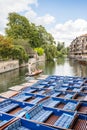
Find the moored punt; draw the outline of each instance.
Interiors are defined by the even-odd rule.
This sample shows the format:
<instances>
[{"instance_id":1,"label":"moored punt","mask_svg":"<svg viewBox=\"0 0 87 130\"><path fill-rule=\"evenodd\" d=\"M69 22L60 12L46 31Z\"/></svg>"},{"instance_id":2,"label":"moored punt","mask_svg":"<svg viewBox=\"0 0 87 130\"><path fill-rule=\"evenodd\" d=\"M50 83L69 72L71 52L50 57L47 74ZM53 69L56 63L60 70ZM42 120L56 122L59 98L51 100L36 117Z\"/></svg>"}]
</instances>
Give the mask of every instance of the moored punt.
<instances>
[{"instance_id":1,"label":"moored punt","mask_svg":"<svg viewBox=\"0 0 87 130\"><path fill-rule=\"evenodd\" d=\"M16 130L16 129L19 130L60 130L62 129L57 129L47 126L44 125L39 123L33 122L23 119L18 119L16 120L12 123L5 127L4 126L4 130L12 130L14 128ZM2 129L1 128L1 130L2 130Z\"/></svg>"},{"instance_id":2,"label":"moored punt","mask_svg":"<svg viewBox=\"0 0 87 130\"><path fill-rule=\"evenodd\" d=\"M54 107L60 109L62 109L66 111L77 111L77 107L78 107L80 103L74 100L69 100L60 98L56 98L52 97L54 98L49 98L42 102L41 101L41 105L42 105L46 107L52 107L53 108Z\"/></svg>"},{"instance_id":3,"label":"moored punt","mask_svg":"<svg viewBox=\"0 0 87 130\"><path fill-rule=\"evenodd\" d=\"M20 91L28 86L19 85L15 85L17 86L14 86L8 89L11 90L16 91Z\"/></svg>"},{"instance_id":4,"label":"moored punt","mask_svg":"<svg viewBox=\"0 0 87 130\"><path fill-rule=\"evenodd\" d=\"M27 88L27 87L31 87L34 83L30 83L26 82L28 83L22 83L24 84L14 86L9 88L9 90L20 91L21 91Z\"/></svg>"},{"instance_id":5,"label":"moored punt","mask_svg":"<svg viewBox=\"0 0 87 130\"><path fill-rule=\"evenodd\" d=\"M10 98L15 95L19 93L17 91L13 91L9 90L9 91L1 93L0 96L6 98Z\"/></svg>"},{"instance_id":6,"label":"moored punt","mask_svg":"<svg viewBox=\"0 0 87 130\"><path fill-rule=\"evenodd\" d=\"M35 93L33 92L37 91L37 89L30 87L26 87L28 88L24 88L22 91L22 92L29 93Z\"/></svg>"},{"instance_id":7,"label":"moored punt","mask_svg":"<svg viewBox=\"0 0 87 130\"><path fill-rule=\"evenodd\" d=\"M13 99L19 101L24 101L29 99L33 96L22 92L21 94L21 92L17 94L16 95L11 97L11 99Z\"/></svg>"},{"instance_id":8,"label":"moored punt","mask_svg":"<svg viewBox=\"0 0 87 130\"><path fill-rule=\"evenodd\" d=\"M29 93L20 93L17 95L12 97L11 99L18 101L24 102L23 101L27 102L31 104L36 104L46 99L47 97L41 95L37 95L32 93L27 94Z\"/></svg>"},{"instance_id":9,"label":"moored punt","mask_svg":"<svg viewBox=\"0 0 87 130\"><path fill-rule=\"evenodd\" d=\"M60 98L69 99L73 99L75 96L76 95L75 92L62 91L56 91L60 93L59 94L57 97Z\"/></svg>"},{"instance_id":10,"label":"moored punt","mask_svg":"<svg viewBox=\"0 0 87 130\"><path fill-rule=\"evenodd\" d=\"M54 97L58 97L56 96L60 95L61 92L57 92L56 90L51 90L44 92L44 95Z\"/></svg>"},{"instance_id":11,"label":"moored punt","mask_svg":"<svg viewBox=\"0 0 87 130\"><path fill-rule=\"evenodd\" d=\"M1 112L0 113L0 130L4 130L2 129L4 125L5 127L8 123L9 125L9 121L10 123L14 118L15 117Z\"/></svg>"},{"instance_id":12,"label":"moored punt","mask_svg":"<svg viewBox=\"0 0 87 130\"><path fill-rule=\"evenodd\" d=\"M86 130L87 114L87 87L87 78L78 77L64 76L56 76L54 75L50 76L46 76L48 77L40 80L34 80L36 81L31 80L28 82L16 86L11 88L13 90L3 93L5 94L1 94L0 99L1 99L0 104L0 112L3 113L8 116L13 116L12 120L1 127L0 126L0 130L14 130L12 129L26 130L30 129L33 130L37 130L41 129L50 130L56 129L57 130ZM3 117L1 120L4 121ZM1 100L5 99L4 100L4 101Z\"/></svg>"},{"instance_id":13,"label":"moored punt","mask_svg":"<svg viewBox=\"0 0 87 130\"><path fill-rule=\"evenodd\" d=\"M30 111L31 112L26 113L25 117L26 119L42 123L46 125L52 126L56 128L66 129L70 129L72 125L74 120L75 120L76 116L76 113L66 112L67 111L58 110L50 108L48 108L44 107L40 105L38 106L37 106Z\"/></svg>"},{"instance_id":14,"label":"moored punt","mask_svg":"<svg viewBox=\"0 0 87 130\"><path fill-rule=\"evenodd\" d=\"M22 90L24 91L21 92L29 93L38 94L39 95L43 94L47 91L50 91L47 89L41 89L32 87L28 87Z\"/></svg>"},{"instance_id":15,"label":"moored punt","mask_svg":"<svg viewBox=\"0 0 87 130\"><path fill-rule=\"evenodd\" d=\"M31 104L38 104L48 98L50 97L46 97L41 95L37 95L33 94L31 98L25 101L26 102L27 102ZM29 95L29 94L28 93L28 95Z\"/></svg>"},{"instance_id":16,"label":"moored punt","mask_svg":"<svg viewBox=\"0 0 87 130\"><path fill-rule=\"evenodd\" d=\"M10 99L6 99L5 101L1 102L0 103L0 111L11 114L17 117L22 117L25 113L31 109L33 109L31 108L35 106L33 105L22 102L20 102Z\"/></svg>"}]
</instances>

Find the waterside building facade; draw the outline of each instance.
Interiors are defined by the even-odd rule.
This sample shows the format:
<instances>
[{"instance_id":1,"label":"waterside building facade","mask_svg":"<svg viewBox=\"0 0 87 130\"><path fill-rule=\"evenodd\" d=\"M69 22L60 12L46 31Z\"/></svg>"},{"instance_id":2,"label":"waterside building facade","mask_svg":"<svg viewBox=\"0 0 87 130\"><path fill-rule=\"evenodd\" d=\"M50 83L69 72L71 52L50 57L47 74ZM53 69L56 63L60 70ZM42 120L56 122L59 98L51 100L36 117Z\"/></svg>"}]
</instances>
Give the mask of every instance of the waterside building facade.
<instances>
[{"instance_id":1,"label":"waterside building facade","mask_svg":"<svg viewBox=\"0 0 87 130\"><path fill-rule=\"evenodd\" d=\"M75 38L77 39L74 39L71 43L69 50L69 57L72 58L73 58L79 61L87 61L87 34L83 35L78 37Z\"/></svg>"}]
</instances>

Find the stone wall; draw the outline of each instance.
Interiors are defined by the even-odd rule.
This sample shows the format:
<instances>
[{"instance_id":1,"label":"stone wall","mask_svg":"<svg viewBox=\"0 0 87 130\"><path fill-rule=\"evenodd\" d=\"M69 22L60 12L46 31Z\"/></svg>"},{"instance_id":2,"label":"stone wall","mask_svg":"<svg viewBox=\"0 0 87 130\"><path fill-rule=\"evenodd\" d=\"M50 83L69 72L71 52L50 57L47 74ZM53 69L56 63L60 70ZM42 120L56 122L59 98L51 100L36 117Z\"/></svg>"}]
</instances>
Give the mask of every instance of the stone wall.
<instances>
[{"instance_id":1,"label":"stone wall","mask_svg":"<svg viewBox=\"0 0 87 130\"><path fill-rule=\"evenodd\" d=\"M1 61L0 64L0 73L6 72L9 71L19 68L19 61L17 60L12 60L10 61Z\"/></svg>"}]
</instances>

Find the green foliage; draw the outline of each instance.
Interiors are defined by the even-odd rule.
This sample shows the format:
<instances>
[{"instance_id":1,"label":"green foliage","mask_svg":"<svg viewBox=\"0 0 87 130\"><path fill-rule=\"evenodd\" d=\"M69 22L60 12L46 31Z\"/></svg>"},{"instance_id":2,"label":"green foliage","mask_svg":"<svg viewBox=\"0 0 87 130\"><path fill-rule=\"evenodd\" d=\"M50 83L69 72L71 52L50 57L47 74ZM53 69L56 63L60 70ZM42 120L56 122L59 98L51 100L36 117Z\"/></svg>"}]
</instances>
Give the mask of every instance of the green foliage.
<instances>
[{"instance_id":1,"label":"green foliage","mask_svg":"<svg viewBox=\"0 0 87 130\"><path fill-rule=\"evenodd\" d=\"M48 60L52 60L56 57L57 51L56 46L54 45L46 44L42 46L44 47L43 48L46 55L46 59Z\"/></svg>"},{"instance_id":2,"label":"green foliage","mask_svg":"<svg viewBox=\"0 0 87 130\"><path fill-rule=\"evenodd\" d=\"M60 51L61 51L62 48L63 50L64 46L64 42L58 42L57 46L57 50Z\"/></svg>"},{"instance_id":3,"label":"green foliage","mask_svg":"<svg viewBox=\"0 0 87 130\"><path fill-rule=\"evenodd\" d=\"M0 36L0 58L3 59L8 59L10 57L11 53L11 51L13 47L12 39L10 38L5 37L1 35Z\"/></svg>"},{"instance_id":4,"label":"green foliage","mask_svg":"<svg viewBox=\"0 0 87 130\"><path fill-rule=\"evenodd\" d=\"M65 42L58 42L57 47L57 52L58 50L57 55L57 57L64 57L62 56L67 55L67 48L65 48L64 43Z\"/></svg>"},{"instance_id":5,"label":"green foliage","mask_svg":"<svg viewBox=\"0 0 87 130\"><path fill-rule=\"evenodd\" d=\"M20 14L14 13L9 13L8 20L9 21L7 25L6 32L7 36L9 36L15 39L20 39L18 38L22 39L20 38L25 39L29 37L30 30L30 26L29 22L26 17L22 16L18 15Z\"/></svg>"},{"instance_id":6,"label":"green foliage","mask_svg":"<svg viewBox=\"0 0 87 130\"><path fill-rule=\"evenodd\" d=\"M23 61L27 62L28 60L28 56L25 51L23 47L19 45L14 45L14 48L12 50L12 58L14 59L18 59L20 64L24 62Z\"/></svg>"},{"instance_id":7,"label":"green foliage","mask_svg":"<svg viewBox=\"0 0 87 130\"><path fill-rule=\"evenodd\" d=\"M57 59L59 57L63 57L64 56L61 51L57 51Z\"/></svg>"},{"instance_id":8,"label":"green foliage","mask_svg":"<svg viewBox=\"0 0 87 130\"><path fill-rule=\"evenodd\" d=\"M13 42L15 46L14 47L12 50L13 51L12 54L13 57L19 59L21 61L25 60L28 54L29 54L30 48L30 47L35 48L36 48L36 50L38 54L38 55L42 55L45 52L47 60L52 60L56 57L57 51L55 44L54 46L55 42L53 36L49 33L48 33L44 27L40 25L41 26L36 26L35 24L31 23L30 24L27 18L16 13L9 13L8 20L8 22L6 30L6 34L7 36L12 38L14 39Z\"/></svg>"},{"instance_id":9,"label":"green foliage","mask_svg":"<svg viewBox=\"0 0 87 130\"><path fill-rule=\"evenodd\" d=\"M45 44L49 44L47 43L51 44L55 43L54 39L50 33L48 33L44 27L40 25L41 26L36 26L35 24L31 23L30 24L27 18L16 13L10 13L8 17L8 22L7 26L6 31L7 36L9 36L15 39L28 39L29 42L31 46L32 47L34 48L39 47Z\"/></svg>"},{"instance_id":10,"label":"green foliage","mask_svg":"<svg viewBox=\"0 0 87 130\"><path fill-rule=\"evenodd\" d=\"M23 61L27 62L28 60L28 56L25 51L23 47L20 45L15 45L13 44L13 40L12 39L8 37L0 36L0 58L4 60L5 59L19 59L20 65Z\"/></svg>"},{"instance_id":11,"label":"green foliage","mask_svg":"<svg viewBox=\"0 0 87 130\"><path fill-rule=\"evenodd\" d=\"M40 56L44 54L44 49L42 48L36 48L34 49L39 56Z\"/></svg>"},{"instance_id":12,"label":"green foliage","mask_svg":"<svg viewBox=\"0 0 87 130\"><path fill-rule=\"evenodd\" d=\"M15 39L17 40L14 39L13 41L14 45L21 45L25 50L27 54L33 53L32 50L31 45L30 47L29 40L27 39Z\"/></svg>"}]
</instances>

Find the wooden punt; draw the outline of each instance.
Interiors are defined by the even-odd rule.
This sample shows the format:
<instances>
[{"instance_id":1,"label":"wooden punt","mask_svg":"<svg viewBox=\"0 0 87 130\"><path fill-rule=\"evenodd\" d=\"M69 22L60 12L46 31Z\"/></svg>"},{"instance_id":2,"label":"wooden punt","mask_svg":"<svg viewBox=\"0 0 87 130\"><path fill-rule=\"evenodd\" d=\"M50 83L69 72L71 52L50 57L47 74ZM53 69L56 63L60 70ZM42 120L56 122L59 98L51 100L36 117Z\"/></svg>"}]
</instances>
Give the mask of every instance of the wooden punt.
<instances>
[{"instance_id":1,"label":"wooden punt","mask_svg":"<svg viewBox=\"0 0 87 130\"><path fill-rule=\"evenodd\" d=\"M31 76L29 77L34 76L35 76L40 74L44 71L42 70L37 70L31 73L32 74L27 73L26 76Z\"/></svg>"},{"instance_id":2,"label":"wooden punt","mask_svg":"<svg viewBox=\"0 0 87 130\"><path fill-rule=\"evenodd\" d=\"M25 113L32 109L34 106L35 105L32 105L28 103L29 104L25 103L24 103L16 101L12 101L14 104L14 102L18 104L18 107L14 108L16 109L13 109L10 111L8 113L17 117L23 117Z\"/></svg>"},{"instance_id":3,"label":"wooden punt","mask_svg":"<svg viewBox=\"0 0 87 130\"><path fill-rule=\"evenodd\" d=\"M45 100L49 98L49 97L42 96L40 95L36 95L38 96L33 96L25 101L25 102L29 102L31 104L38 104ZM38 98L41 98L35 102L37 103L34 103L34 101Z\"/></svg>"},{"instance_id":4,"label":"wooden punt","mask_svg":"<svg viewBox=\"0 0 87 130\"><path fill-rule=\"evenodd\" d=\"M56 130L56 129L49 126L46 126L40 123L28 121L29 120L15 118L13 121L13 122L10 123L5 126L1 129L0 130L12 130L12 128L17 129L22 129L25 130L23 129L32 130ZM60 130L62 129L57 129Z\"/></svg>"},{"instance_id":5,"label":"wooden punt","mask_svg":"<svg viewBox=\"0 0 87 130\"><path fill-rule=\"evenodd\" d=\"M21 85L18 85L14 86L8 89L15 91L20 91L25 88L27 87L22 85Z\"/></svg>"},{"instance_id":6,"label":"wooden punt","mask_svg":"<svg viewBox=\"0 0 87 130\"><path fill-rule=\"evenodd\" d=\"M59 118L61 117L62 119L63 114L70 117L71 118L72 118L70 122L67 122L67 120L65 119L67 123L70 123L68 124L70 125L67 124L67 130L70 130L71 128L71 124L72 126L74 119L75 121L76 115L75 113L66 112L61 110L58 110L50 108L42 107L41 109L42 111L45 110L44 112L46 111L51 113L50 114L49 116L48 114L48 118L46 118L44 116L46 115L43 116L41 115L45 114L43 113L40 115L39 111L40 112L41 111L37 108L39 107L37 106L33 108L29 113L29 114L30 115L28 119L28 116L25 115L24 117L28 120L31 120L38 123L38 122L45 125L55 127L57 129L65 130L66 128L58 126L57 127L55 123L58 122ZM39 116L39 117L42 116L42 117L43 118L45 118L45 119L41 119L43 120L42 121L40 120L39 122L38 120L39 118L37 117L37 118L35 121L32 116L32 118L29 118L31 117L31 113L34 111L35 114L35 110L38 114L39 112ZM36 113L34 116L37 116ZM61 121L60 122L61 124Z\"/></svg>"},{"instance_id":7,"label":"wooden punt","mask_svg":"<svg viewBox=\"0 0 87 130\"><path fill-rule=\"evenodd\" d=\"M1 97L7 98L11 98L11 97L16 95L17 94L19 93L17 91L13 91L9 90L9 91L4 92L0 94Z\"/></svg>"}]
</instances>

